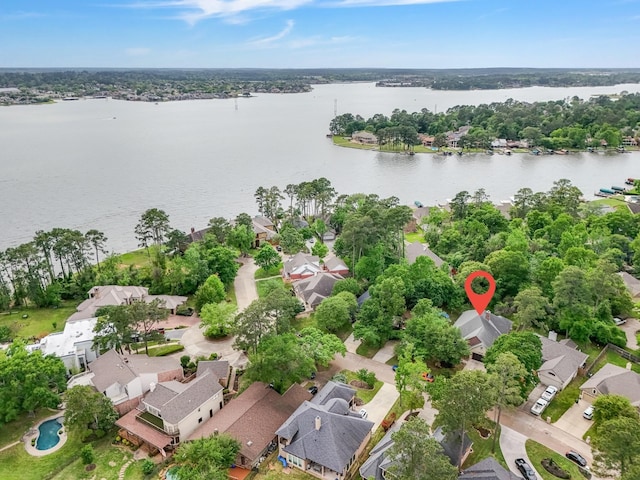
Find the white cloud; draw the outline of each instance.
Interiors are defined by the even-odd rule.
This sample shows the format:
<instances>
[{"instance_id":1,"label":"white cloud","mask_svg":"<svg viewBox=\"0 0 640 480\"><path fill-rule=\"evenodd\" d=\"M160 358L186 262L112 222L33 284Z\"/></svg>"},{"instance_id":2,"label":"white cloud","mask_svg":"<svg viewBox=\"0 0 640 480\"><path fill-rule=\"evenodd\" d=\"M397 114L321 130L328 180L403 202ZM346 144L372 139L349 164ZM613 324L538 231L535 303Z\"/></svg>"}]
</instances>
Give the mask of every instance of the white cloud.
<instances>
[{"instance_id":1,"label":"white cloud","mask_svg":"<svg viewBox=\"0 0 640 480\"><path fill-rule=\"evenodd\" d=\"M327 7L364 7L409 5L456 2L462 0L165 0L149 0L139 0L125 6L131 8L177 10L176 18L183 20L192 25L203 19L219 17L233 17L245 12L260 10L293 10L304 6Z\"/></svg>"},{"instance_id":2,"label":"white cloud","mask_svg":"<svg viewBox=\"0 0 640 480\"><path fill-rule=\"evenodd\" d=\"M294 24L294 20L288 20L285 27L278 33L272 36L255 39L248 42L251 46L263 46L270 45L282 39L288 35L293 30Z\"/></svg>"},{"instance_id":3,"label":"white cloud","mask_svg":"<svg viewBox=\"0 0 640 480\"><path fill-rule=\"evenodd\" d=\"M151 52L151 48L141 47L133 47L125 49L125 54L128 56L143 56L147 55Z\"/></svg>"}]
</instances>

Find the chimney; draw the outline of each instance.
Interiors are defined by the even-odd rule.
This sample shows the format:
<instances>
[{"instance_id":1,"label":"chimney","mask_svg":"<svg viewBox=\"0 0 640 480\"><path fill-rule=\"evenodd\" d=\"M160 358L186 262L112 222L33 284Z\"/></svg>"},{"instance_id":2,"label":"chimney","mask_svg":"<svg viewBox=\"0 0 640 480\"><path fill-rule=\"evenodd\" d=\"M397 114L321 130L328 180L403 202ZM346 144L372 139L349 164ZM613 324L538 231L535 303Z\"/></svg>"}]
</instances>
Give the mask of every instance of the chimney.
<instances>
[{"instance_id":1,"label":"chimney","mask_svg":"<svg viewBox=\"0 0 640 480\"><path fill-rule=\"evenodd\" d=\"M315 428L316 430L320 430L321 426L321 418L320 416L316 416L315 419Z\"/></svg>"},{"instance_id":2,"label":"chimney","mask_svg":"<svg viewBox=\"0 0 640 480\"><path fill-rule=\"evenodd\" d=\"M155 382L151 382L149 386L151 392L153 392L154 391L156 387L156 383Z\"/></svg>"},{"instance_id":3,"label":"chimney","mask_svg":"<svg viewBox=\"0 0 640 480\"><path fill-rule=\"evenodd\" d=\"M484 315L485 313L485 318L486 320L490 320L491 318L491 312L489 310L485 310Z\"/></svg>"},{"instance_id":4,"label":"chimney","mask_svg":"<svg viewBox=\"0 0 640 480\"><path fill-rule=\"evenodd\" d=\"M191 227L191 232L192 234L195 233L195 228L193 227Z\"/></svg>"}]
</instances>

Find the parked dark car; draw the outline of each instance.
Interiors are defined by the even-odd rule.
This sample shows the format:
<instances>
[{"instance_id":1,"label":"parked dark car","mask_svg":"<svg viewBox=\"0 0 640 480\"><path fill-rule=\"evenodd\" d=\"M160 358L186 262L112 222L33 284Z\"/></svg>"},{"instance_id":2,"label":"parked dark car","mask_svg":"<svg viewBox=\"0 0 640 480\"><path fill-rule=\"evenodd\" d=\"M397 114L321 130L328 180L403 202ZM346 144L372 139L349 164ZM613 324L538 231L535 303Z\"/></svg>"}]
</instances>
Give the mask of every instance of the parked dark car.
<instances>
[{"instance_id":1,"label":"parked dark car","mask_svg":"<svg viewBox=\"0 0 640 480\"><path fill-rule=\"evenodd\" d=\"M522 458L517 458L515 461L516 466L523 476L525 480L537 480L537 476L535 474L533 470L527 462Z\"/></svg>"},{"instance_id":2,"label":"parked dark car","mask_svg":"<svg viewBox=\"0 0 640 480\"><path fill-rule=\"evenodd\" d=\"M314 395L318 392L318 387L314 385L308 389L308 392Z\"/></svg>"},{"instance_id":3,"label":"parked dark car","mask_svg":"<svg viewBox=\"0 0 640 480\"><path fill-rule=\"evenodd\" d=\"M574 462L582 467L586 467L587 466L587 462L584 457L583 457L578 453L574 451L568 451L565 455L567 458Z\"/></svg>"}]
</instances>

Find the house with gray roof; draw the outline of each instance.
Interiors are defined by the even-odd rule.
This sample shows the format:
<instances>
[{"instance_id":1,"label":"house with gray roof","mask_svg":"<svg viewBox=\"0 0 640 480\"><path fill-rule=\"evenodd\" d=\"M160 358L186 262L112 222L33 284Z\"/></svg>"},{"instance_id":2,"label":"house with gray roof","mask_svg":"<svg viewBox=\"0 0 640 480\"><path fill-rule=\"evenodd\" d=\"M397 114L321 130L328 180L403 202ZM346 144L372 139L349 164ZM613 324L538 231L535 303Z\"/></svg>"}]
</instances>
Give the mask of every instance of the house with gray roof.
<instances>
[{"instance_id":1,"label":"house with gray roof","mask_svg":"<svg viewBox=\"0 0 640 480\"><path fill-rule=\"evenodd\" d=\"M393 433L397 432L405 422L395 422L382 438L370 452L368 458L362 465L359 470L360 476L366 480L384 480L388 478L393 478L388 473L389 467L400 460L389 457L388 450L393 446L394 442L392 437ZM449 460L453 465L457 465L458 456L460 451L460 435L445 434L440 426L432 434L433 438L438 441L443 448L442 453L447 456ZM471 449L473 442L465 433L464 438L463 457L462 464L471 453Z\"/></svg>"},{"instance_id":2,"label":"house with gray roof","mask_svg":"<svg viewBox=\"0 0 640 480\"><path fill-rule=\"evenodd\" d=\"M461 472L458 478L460 480L521 480L521 478L507 470L492 457L488 457L483 460L475 464Z\"/></svg>"},{"instance_id":3,"label":"house with gray roof","mask_svg":"<svg viewBox=\"0 0 640 480\"><path fill-rule=\"evenodd\" d=\"M277 431L280 456L284 458L288 465L320 478L342 478L357 465L356 461L363 451L370 437L374 423L364 419L349 407L349 403L343 397L345 386L331 382L331 394L323 393L320 401L305 401L282 425Z\"/></svg>"},{"instance_id":4,"label":"house with gray roof","mask_svg":"<svg viewBox=\"0 0 640 480\"><path fill-rule=\"evenodd\" d=\"M405 246L405 256L409 264L415 263L416 259L419 257L425 256L431 259L438 268L445 262L441 258L428 248L428 246L418 241L416 241Z\"/></svg>"},{"instance_id":5,"label":"house with gray roof","mask_svg":"<svg viewBox=\"0 0 640 480\"><path fill-rule=\"evenodd\" d=\"M283 262L283 266L282 275L285 280L297 280L307 278L313 276L322 271L322 268L319 257L302 252L299 252Z\"/></svg>"},{"instance_id":6,"label":"house with gray roof","mask_svg":"<svg viewBox=\"0 0 640 480\"><path fill-rule=\"evenodd\" d=\"M461 335L468 343L470 347L473 359L482 361L487 349L491 346L500 335L510 333L512 326L512 322L506 318L494 314L487 310L480 315L474 310L467 310L460 315L454 326L460 329Z\"/></svg>"},{"instance_id":7,"label":"house with gray roof","mask_svg":"<svg viewBox=\"0 0 640 480\"><path fill-rule=\"evenodd\" d=\"M590 378L585 383L580 386L582 399L595 400L599 395L608 394L616 394L626 397L635 407L640 408L640 375L630 370L613 364L607 363Z\"/></svg>"},{"instance_id":8,"label":"house with gray roof","mask_svg":"<svg viewBox=\"0 0 640 480\"><path fill-rule=\"evenodd\" d=\"M618 274L622 279L633 301L636 302L640 300L640 280L639 280L633 276L626 272L618 272Z\"/></svg>"},{"instance_id":9,"label":"house with gray roof","mask_svg":"<svg viewBox=\"0 0 640 480\"><path fill-rule=\"evenodd\" d=\"M324 271L344 276L349 273L349 269L345 262L337 256L332 256L325 261L324 262L323 267Z\"/></svg>"},{"instance_id":10,"label":"house with gray roof","mask_svg":"<svg viewBox=\"0 0 640 480\"><path fill-rule=\"evenodd\" d=\"M324 273L319 273L311 277L300 280L293 283L294 291L298 297L302 300L305 305L306 309L310 310L314 309L326 298L331 295L334 286L336 282L344 278L340 275L326 272Z\"/></svg>"},{"instance_id":11,"label":"house with gray roof","mask_svg":"<svg viewBox=\"0 0 640 480\"><path fill-rule=\"evenodd\" d=\"M218 378L211 369L206 369L203 374L186 384L175 380L151 384L150 391L142 400L138 408L131 411L115 422L119 428L119 435L137 445L144 445L152 452L158 451L164 456L167 449L172 449L184 441L205 421L210 418L224 406L223 389Z\"/></svg>"},{"instance_id":12,"label":"house with gray roof","mask_svg":"<svg viewBox=\"0 0 640 480\"><path fill-rule=\"evenodd\" d=\"M183 370L178 360L172 357L150 357L144 354L136 355L122 355L111 349L89 364L88 370L82 375L74 376L69 382L68 387L70 388L76 385L90 385L109 398L121 416L137 407L144 394L150 391L151 387L161 382L176 380L181 382L184 378Z\"/></svg>"},{"instance_id":13,"label":"house with gray roof","mask_svg":"<svg viewBox=\"0 0 640 480\"><path fill-rule=\"evenodd\" d=\"M538 377L541 383L548 386L554 386L561 390L565 388L577 375L580 368L584 368L588 355L578 350L573 342L558 342L550 338L540 336L542 347L542 359L543 363L538 372Z\"/></svg>"},{"instance_id":14,"label":"house with gray roof","mask_svg":"<svg viewBox=\"0 0 640 480\"><path fill-rule=\"evenodd\" d=\"M228 383L231 372L231 368L229 362L225 360L220 360L208 361L202 360L198 362L196 376L202 376L206 370L210 370L218 377L221 384L225 389Z\"/></svg>"}]
</instances>

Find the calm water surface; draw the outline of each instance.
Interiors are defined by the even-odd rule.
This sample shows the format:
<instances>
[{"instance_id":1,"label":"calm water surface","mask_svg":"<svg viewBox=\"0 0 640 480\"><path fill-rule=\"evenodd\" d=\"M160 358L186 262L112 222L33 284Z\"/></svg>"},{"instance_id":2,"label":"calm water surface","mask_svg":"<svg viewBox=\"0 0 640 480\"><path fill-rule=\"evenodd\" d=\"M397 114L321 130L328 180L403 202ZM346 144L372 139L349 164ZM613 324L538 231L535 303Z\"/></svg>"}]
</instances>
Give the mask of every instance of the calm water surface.
<instances>
[{"instance_id":1,"label":"calm water surface","mask_svg":"<svg viewBox=\"0 0 640 480\"><path fill-rule=\"evenodd\" d=\"M0 250L31 240L36 230L63 227L85 231L94 227L106 233L110 250L121 252L137 247L133 231L142 211L154 207L166 210L174 227L187 231L193 226L200 229L214 216L233 217L241 212L257 213L253 195L257 187L297 183L322 176L328 177L339 193L364 192L398 196L403 203L412 204L414 200L430 203L453 197L458 191L485 188L495 203L512 195L522 186L548 191L555 179L568 178L587 195L600 188L623 184L625 177L640 177L640 153L613 155L584 154L536 157L530 155L441 157L425 154L408 156L340 148L325 137L336 106L339 114L349 112L367 117L379 112L389 115L395 107L417 112L423 108L440 112L456 105L498 102L512 98L525 101L555 100L575 96L585 98L599 93L640 92L640 85L591 88L534 88L490 91L441 92L418 88L377 88L372 84L337 84L316 86L312 93L289 95L261 95L246 99L184 101L156 104L106 100L82 100L51 105L0 107Z\"/></svg>"}]
</instances>

